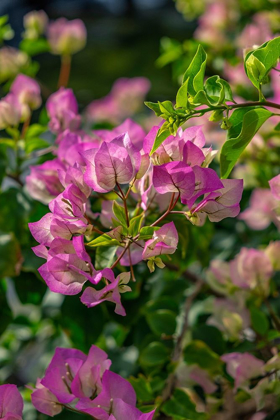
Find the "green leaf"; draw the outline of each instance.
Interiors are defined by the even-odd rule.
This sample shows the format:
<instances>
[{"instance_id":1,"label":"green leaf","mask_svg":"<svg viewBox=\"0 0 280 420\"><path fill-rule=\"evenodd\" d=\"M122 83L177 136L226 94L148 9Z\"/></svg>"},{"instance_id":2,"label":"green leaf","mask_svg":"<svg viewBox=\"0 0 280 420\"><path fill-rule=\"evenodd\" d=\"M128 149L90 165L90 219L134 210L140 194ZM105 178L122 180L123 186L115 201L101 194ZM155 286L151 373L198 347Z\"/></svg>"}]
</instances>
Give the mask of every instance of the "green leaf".
<instances>
[{"instance_id":1,"label":"green leaf","mask_svg":"<svg viewBox=\"0 0 280 420\"><path fill-rule=\"evenodd\" d=\"M42 139L38 137L33 137L35 138L30 138L26 139L25 144L25 150L27 154L31 153L36 150L46 148L51 145L45 140Z\"/></svg>"},{"instance_id":2,"label":"green leaf","mask_svg":"<svg viewBox=\"0 0 280 420\"><path fill-rule=\"evenodd\" d=\"M280 37L277 37L267 42L266 42L256 49L249 52L246 56L244 62L245 70L248 77L256 88L259 89L262 83L266 82L267 76L271 70L277 63L277 61L280 56Z\"/></svg>"},{"instance_id":3,"label":"green leaf","mask_svg":"<svg viewBox=\"0 0 280 420\"><path fill-rule=\"evenodd\" d=\"M139 215L134 217L130 220L129 233L131 236L136 236L139 232L141 225L141 224L143 220L143 214Z\"/></svg>"},{"instance_id":4,"label":"green leaf","mask_svg":"<svg viewBox=\"0 0 280 420\"><path fill-rule=\"evenodd\" d=\"M157 116L161 116L162 114L161 109L160 111L159 103L155 103L146 101L147 102L144 102L147 107L154 111Z\"/></svg>"},{"instance_id":5,"label":"green leaf","mask_svg":"<svg viewBox=\"0 0 280 420\"><path fill-rule=\"evenodd\" d=\"M229 120L231 126L228 131L227 140L222 148L220 157L221 177L223 178L227 178L241 154L245 149L259 129L273 114L265 108L259 107L251 108L241 108L234 110Z\"/></svg>"},{"instance_id":6,"label":"green leaf","mask_svg":"<svg viewBox=\"0 0 280 420\"><path fill-rule=\"evenodd\" d=\"M22 262L22 258L19 244L13 233L7 234L0 234L0 278L3 277L14 276L19 273Z\"/></svg>"},{"instance_id":7,"label":"green leaf","mask_svg":"<svg viewBox=\"0 0 280 420\"><path fill-rule=\"evenodd\" d=\"M167 137L171 135L169 129L165 129L165 130L161 132L160 129L158 132L153 145L152 149L150 153L150 155L152 155L164 141Z\"/></svg>"},{"instance_id":8,"label":"green leaf","mask_svg":"<svg viewBox=\"0 0 280 420\"><path fill-rule=\"evenodd\" d=\"M188 394L182 389L177 388L174 392L170 399L163 405L162 410L165 414L174 420L202 420L206 419L206 415L203 413L198 413L196 410L195 404L192 402Z\"/></svg>"},{"instance_id":9,"label":"green leaf","mask_svg":"<svg viewBox=\"0 0 280 420\"><path fill-rule=\"evenodd\" d=\"M223 336L220 330L213 326L203 324L205 325L199 325L193 329L192 336L194 340L200 340L207 344L210 348L212 350L219 355L221 355L225 352L226 348L226 344L224 340Z\"/></svg>"},{"instance_id":10,"label":"green leaf","mask_svg":"<svg viewBox=\"0 0 280 420\"><path fill-rule=\"evenodd\" d=\"M5 145L2 145L0 139L0 188L3 178L5 177L7 164L7 158L6 149Z\"/></svg>"},{"instance_id":11,"label":"green leaf","mask_svg":"<svg viewBox=\"0 0 280 420\"><path fill-rule=\"evenodd\" d=\"M195 96L198 91L203 90L204 78L207 56L202 46L199 45L196 53L193 59L185 73L183 77L183 83L189 79L188 84L188 91L191 96Z\"/></svg>"},{"instance_id":12,"label":"green leaf","mask_svg":"<svg viewBox=\"0 0 280 420\"><path fill-rule=\"evenodd\" d=\"M0 280L0 297L1 315L0 332L1 336L2 334L8 326L12 320L13 318L11 310L9 306L8 305L6 295L6 284L4 280Z\"/></svg>"},{"instance_id":13,"label":"green leaf","mask_svg":"<svg viewBox=\"0 0 280 420\"><path fill-rule=\"evenodd\" d=\"M23 39L20 43L20 49L26 53L30 56L39 55L37 54L45 53L50 51L50 46L48 42L45 38L40 38L36 40L25 38L27 39Z\"/></svg>"},{"instance_id":14,"label":"green leaf","mask_svg":"<svg viewBox=\"0 0 280 420\"><path fill-rule=\"evenodd\" d=\"M184 350L184 359L187 364L198 364L201 368L206 369L212 372L216 372L220 370L222 363L219 357L216 353L212 351L208 345L202 341L198 340L194 340L187 345Z\"/></svg>"},{"instance_id":15,"label":"green leaf","mask_svg":"<svg viewBox=\"0 0 280 420\"><path fill-rule=\"evenodd\" d=\"M108 247L102 247L98 246L96 250L95 261L95 266L96 270L100 270L111 266L113 263L115 259L117 247L116 246Z\"/></svg>"},{"instance_id":16,"label":"green leaf","mask_svg":"<svg viewBox=\"0 0 280 420\"><path fill-rule=\"evenodd\" d=\"M176 329L176 314L173 312L169 310L165 309L161 309L150 313L146 316L147 321L152 331L156 334L160 336L164 334L168 336L172 336L174 333Z\"/></svg>"},{"instance_id":17,"label":"green leaf","mask_svg":"<svg viewBox=\"0 0 280 420\"><path fill-rule=\"evenodd\" d=\"M189 79L187 79L182 85L179 89L176 96L176 108L184 108L187 106L188 100L188 85Z\"/></svg>"},{"instance_id":18,"label":"green leaf","mask_svg":"<svg viewBox=\"0 0 280 420\"><path fill-rule=\"evenodd\" d=\"M8 22L9 18L9 15L7 14L5 15L0 16L0 27L4 25Z\"/></svg>"},{"instance_id":19,"label":"green leaf","mask_svg":"<svg viewBox=\"0 0 280 420\"><path fill-rule=\"evenodd\" d=\"M160 309L167 309L177 314L178 314L178 305L176 301L171 298L171 296L161 296L156 299L155 299L148 301L145 307L145 312L150 314Z\"/></svg>"},{"instance_id":20,"label":"green leaf","mask_svg":"<svg viewBox=\"0 0 280 420\"><path fill-rule=\"evenodd\" d=\"M167 348L161 343L159 342L152 342L145 347L140 356L140 362L142 365L149 366L155 366L164 364L168 359L169 352Z\"/></svg>"},{"instance_id":21,"label":"green leaf","mask_svg":"<svg viewBox=\"0 0 280 420\"><path fill-rule=\"evenodd\" d=\"M204 89L198 92L194 99L194 103L198 105L203 104L211 106L217 106L224 103L228 101L234 102L231 89L229 84L224 80L219 77L220 76L215 75L207 79L204 86Z\"/></svg>"},{"instance_id":22,"label":"green leaf","mask_svg":"<svg viewBox=\"0 0 280 420\"><path fill-rule=\"evenodd\" d=\"M31 139L35 137L37 137L44 133L48 130L48 127L45 125L37 124L33 124L29 126L26 132L25 137L27 139Z\"/></svg>"},{"instance_id":23,"label":"green leaf","mask_svg":"<svg viewBox=\"0 0 280 420\"><path fill-rule=\"evenodd\" d=\"M161 228L157 226L151 227L153 226L145 226L140 229L140 233L139 240L144 240L151 239L155 231L159 230Z\"/></svg>"},{"instance_id":24,"label":"green leaf","mask_svg":"<svg viewBox=\"0 0 280 420\"><path fill-rule=\"evenodd\" d=\"M162 115L164 115L168 116L173 114L174 112L174 110L173 105L171 101L166 101L162 102L158 102L159 107L162 113Z\"/></svg>"},{"instance_id":25,"label":"green leaf","mask_svg":"<svg viewBox=\"0 0 280 420\"><path fill-rule=\"evenodd\" d=\"M254 306L253 305L250 309L250 313L252 326L255 331L262 336L266 334L269 328L269 323L267 317L264 312Z\"/></svg>"},{"instance_id":26,"label":"green leaf","mask_svg":"<svg viewBox=\"0 0 280 420\"><path fill-rule=\"evenodd\" d=\"M150 383L149 384L147 377L146 379L143 375L139 375L138 379L133 377L129 378L129 381L133 387L135 391L137 396L137 400L143 403L153 401L154 397L152 389Z\"/></svg>"},{"instance_id":27,"label":"green leaf","mask_svg":"<svg viewBox=\"0 0 280 420\"><path fill-rule=\"evenodd\" d=\"M107 234L103 234L94 239L88 243L86 245L90 247L97 247L104 246L109 247L114 246L119 244L119 242L108 235Z\"/></svg>"},{"instance_id":28,"label":"green leaf","mask_svg":"<svg viewBox=\"0 0 280 420\"><path fill-rule=\"evenodd\" d=\"M122 225L126 227L127 225L126 215L125 212L125 208L117 203L115 200L113 203L113 212L116 217L121 223Z\"/></svg>"}]
</instances>

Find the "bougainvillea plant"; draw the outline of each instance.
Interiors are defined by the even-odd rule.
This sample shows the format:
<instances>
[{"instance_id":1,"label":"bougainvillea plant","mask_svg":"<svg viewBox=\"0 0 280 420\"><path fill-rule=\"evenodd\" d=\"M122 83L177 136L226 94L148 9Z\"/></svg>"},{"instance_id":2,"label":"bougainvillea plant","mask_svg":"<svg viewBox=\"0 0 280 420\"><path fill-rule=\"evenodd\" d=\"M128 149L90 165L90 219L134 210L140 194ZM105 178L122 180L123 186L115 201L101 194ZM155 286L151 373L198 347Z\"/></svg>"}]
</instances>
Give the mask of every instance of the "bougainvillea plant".
<instances>
[{"instance_id":1,"label":"bougainvillea plant","mask_svg":"<svg viewBox=\"0 0 280 420\"><path fill-rule=\"evenodd\" d=\"M240 212L243 187L241 160L258 156L254 151L263 142L255 143L266 123L273 125L272 132L277 136L280 105L276 99L266 99L264 86L272 79L271 72L277 72L280 53L280 38L271 39L246 51L243 63L247 77L257 91L260 99L247 101L236 97L227 81L216 75L205 78L207 56L201 44L184 75L175 101L145 102L157 115L153 125L133 120L150 87L149 81L141 77L117 80L108 96L91 103L82 114L72 89L68 88L72 56L85 47L86 31L83 21L62 19L49 23L44 11L27 14L24 20L25 31L20 51L0 50L11 62L1 80L6 82L7 95L0 100L1 158L4 163L2 203L11 193L14 206L30 214L28 226L34 241L21 223L21 210L15 222L18 236L10 232L8 212L2 217L0 245L10 258L2 267L6 296L16 315L28 317L30 340L38 343L44 337L54 336L48 368L44 358L40 378L32 376L22 394L26 402L46 417L61 416L66 411L99 420L150 420L154 419L195 420L276 419L280 401L279 373L280 365L279 351L280 321L277 310L280 240L275 231L260 242L247 240L246 225L260 232L274 223L279 228L280 188L279 167L275 167L261 185L253 191L248 208ZM48 51L62 58L57 91L42 99L43 87L38 83L30 56ZM0 387L0 419L19 420L24 418L22 397L16 386L8 383L12 376L9 371ZM42 282L46 295L40 306L21 305L10 278L22 275L21 271ZM71 301L70 315L61 311L61 329L65 330L64 345L58 345L61 331L55 330L60 304L68 297ZM228 134L222 147L211 138L225 132L217 130L217 122ZM222 238L222 229L227 223L235 223L239 242L231 236L232 224ZM4 39L10 36L11 30L5 17L2 22ZM99 332L88 346L86 334L95 328ZM9 347L12 330L8 330L0 345ZM84 327L74 325L80 313L86 314L82 320ZM45 104L38 121L34 112ZM52 322L43 318L47 307ZM41 203L33 213L30 204ZM31 246L36 257L30 257ZM66 327L64 316L70 320ZM213 135L210 124L216 127ZM74 348L75 339L80 345ZM120 359L126 363L118 366Z\"/></svg>"}]
</instances>

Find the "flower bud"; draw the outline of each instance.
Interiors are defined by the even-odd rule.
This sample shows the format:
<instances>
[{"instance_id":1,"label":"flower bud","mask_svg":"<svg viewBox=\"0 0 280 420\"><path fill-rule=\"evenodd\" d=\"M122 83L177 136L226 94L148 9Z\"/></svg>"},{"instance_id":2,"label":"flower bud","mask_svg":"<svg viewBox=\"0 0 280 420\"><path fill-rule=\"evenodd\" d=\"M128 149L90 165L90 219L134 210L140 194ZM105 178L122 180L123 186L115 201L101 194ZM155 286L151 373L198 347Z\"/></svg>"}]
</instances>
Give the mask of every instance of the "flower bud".
<instances>
[{"instance_id":1,"label":"flower bud","mask_svg":"<svg viewBox=\"0 0 280 420\"><path fill-rule=\"evenodd\" d=\"M45 32L48 22L48 17L44 11L43 10L35 11L35 10L28 13L24 16L24 20L23 22L25 30L24 37L26 38L35 40L36 39Z\"/></svg>"},{"instance_id":2,"label":"flower bud","mask_svg":"<svg viewBox=\"0 0 280 420\"><path fill-rule=\"evenodd\" d=\"M70 21L64 18L60 18L55 21L50 23L48 30L48 40L50 44L51 50L53 54L62 55L71 55L83 49L86 43L86 35L87 37L86 29L84 24L81 20L77 19Z\"/></svg>"},{"instance_id":3,"label":"flower bud","mask_svg":"<svg viewBox=\"0 0 280 420\"><path fill-rule=\"evenodd\" d=\"M40 86L35 80L29 77L22 74L19 74L14 81L11 87L11 91L17 98L20 104L26 105L31 109L37 109L41 104Z\"/></svg>"},{"instance_id":4,"label":"flower bud","mask_svg":"<svg viewBox=\"0 0 280 420\"><path fill-rule=\"evenodd\" d=\"M11 93L5 97L0 100L0 129L6 129L7 127L11 127L16 126L19 124L21 117L21 108L19 103L15 95Z\"/></svg>"}]
</instances>

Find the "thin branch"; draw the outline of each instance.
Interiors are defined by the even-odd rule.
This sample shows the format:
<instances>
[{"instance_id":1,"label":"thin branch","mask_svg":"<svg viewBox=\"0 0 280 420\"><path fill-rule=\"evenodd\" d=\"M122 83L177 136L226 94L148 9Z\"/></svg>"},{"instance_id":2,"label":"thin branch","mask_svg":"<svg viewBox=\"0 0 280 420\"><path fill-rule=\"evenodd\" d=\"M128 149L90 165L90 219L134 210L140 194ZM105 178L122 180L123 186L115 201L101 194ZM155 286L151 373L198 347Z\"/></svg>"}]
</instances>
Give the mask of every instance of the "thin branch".
<instances>
[{"instance_id":1,"label":"thin branch","mask_svg":"<svg viewBox=\"0 0 280 420\"><path fill-rule=\"evenodd\" d=\"M189 313L193 302L200 292L204 284L204 280L199 278L192 293L188 296L185 302L184 307L184 320L181 332L177 339L173 352L171 360L172 364L177 364L180 360L182 356L183 348L183 343L184 337L189 327ZM162 400L161 405L171 397L176 381L176 375L174 371L167 377L166 385L163 391L162 396Z\"/></svg>"}]
</instances>

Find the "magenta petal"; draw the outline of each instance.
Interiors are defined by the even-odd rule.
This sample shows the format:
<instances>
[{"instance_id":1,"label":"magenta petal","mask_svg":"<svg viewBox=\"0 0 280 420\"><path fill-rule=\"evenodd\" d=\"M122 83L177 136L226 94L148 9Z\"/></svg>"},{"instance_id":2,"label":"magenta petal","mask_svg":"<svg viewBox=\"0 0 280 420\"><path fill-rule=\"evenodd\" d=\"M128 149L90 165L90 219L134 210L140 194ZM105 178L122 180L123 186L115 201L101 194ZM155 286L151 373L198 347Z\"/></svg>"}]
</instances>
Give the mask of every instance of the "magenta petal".
<instances>
[{"instance_id":1,"label":"magenta petal","mask_svg":"<svg viewBox=\"0 0 280 420\"><path fill-rule=\"evenodd\" d=\"M11 419L13 414L15 419L21 419L22 415L23 407L23 400L16 386L16 385L10 384L0 385L0 408L1 418L5 418L9 414Z\"/></svg>"},{"instance_id":2,"label":"magenta petal","mask_svg":"<svg viewBox=\"0 0 280 420\"><path fill-rule=\"evenodd\" d=\"M50 246L51 243L54 238L50 231L51 221L52 223L53 217L54 217L52 213L47 213L46 215L41 218L38 222L29 223L29 228L31 232L31 233L36 240L38 242L43 245Z\"/></svg>"}]
</instances>

